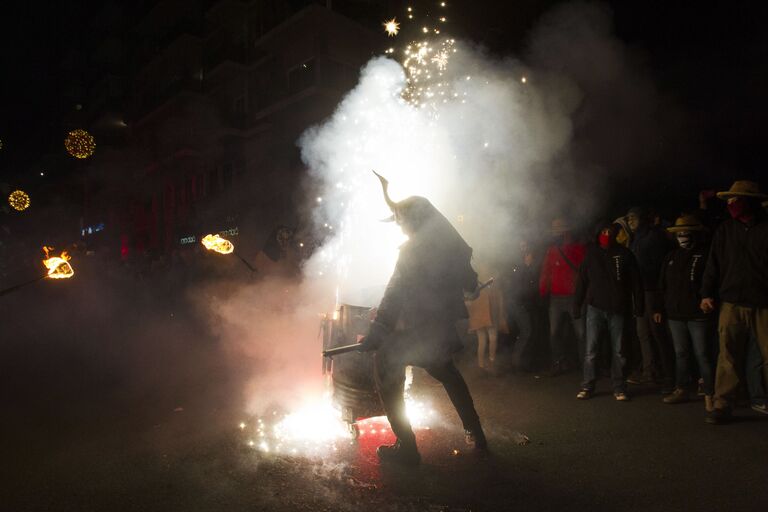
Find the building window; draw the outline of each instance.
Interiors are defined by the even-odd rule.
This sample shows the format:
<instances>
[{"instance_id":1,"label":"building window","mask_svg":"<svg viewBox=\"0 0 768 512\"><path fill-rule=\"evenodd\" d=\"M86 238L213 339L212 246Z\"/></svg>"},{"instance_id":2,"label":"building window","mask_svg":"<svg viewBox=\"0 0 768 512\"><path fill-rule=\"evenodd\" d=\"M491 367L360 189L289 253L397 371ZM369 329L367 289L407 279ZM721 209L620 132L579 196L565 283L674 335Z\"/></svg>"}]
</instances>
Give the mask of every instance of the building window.
<instances>
[{"instance_id":1,"label":"building window","mask_svg":"<svg viewBox=\"0 0 768 512\"><path fill-rule=\"evenodd\" d=\"M312 86L315 85L315 59L310 59L306 61L288 71L288 86L289 94L295 94Z\"/></svg>"}]
</instances>

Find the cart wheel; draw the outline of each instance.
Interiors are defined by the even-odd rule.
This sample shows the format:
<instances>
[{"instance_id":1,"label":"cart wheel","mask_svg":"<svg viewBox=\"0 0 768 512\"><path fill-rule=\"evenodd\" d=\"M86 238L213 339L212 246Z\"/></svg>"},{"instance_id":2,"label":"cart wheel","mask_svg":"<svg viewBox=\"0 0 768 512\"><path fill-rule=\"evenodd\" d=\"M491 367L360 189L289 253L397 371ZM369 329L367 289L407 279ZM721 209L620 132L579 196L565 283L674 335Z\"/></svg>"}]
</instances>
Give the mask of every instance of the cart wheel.
<instances>
[{"instance_id":1,"label":"cart wheel","mask_svg":"<svg viewBox=\"0 0 768 512\"><path fill-rule=\"evenodd\" d=\"M348 424L348 429L353 439L358 439L360 435L360 431L359 426L355 423L350 423L352 424Z\"/></svg>"}]
</instances>

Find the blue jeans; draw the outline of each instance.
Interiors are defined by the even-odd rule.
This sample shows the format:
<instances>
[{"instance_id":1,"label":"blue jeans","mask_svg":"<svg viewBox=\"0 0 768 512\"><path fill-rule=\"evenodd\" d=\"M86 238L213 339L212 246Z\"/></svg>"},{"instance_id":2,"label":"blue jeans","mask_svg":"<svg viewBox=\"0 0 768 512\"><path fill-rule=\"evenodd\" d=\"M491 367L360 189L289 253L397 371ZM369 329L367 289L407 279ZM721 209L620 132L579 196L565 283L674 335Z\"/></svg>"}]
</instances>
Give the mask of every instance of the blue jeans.
<instances>
[{"instance_id":1,"label":"blue jeans","mask_svg":"<svg viewBox=\"0 0 768 512\"><path fill-rule=\"evenodd\" d=\"M601 310L590 305L587 309L586 320L586 340L585 355L583 365L583 377L582 388L593 391L595 387L596 375L595 364L597 356L599 341L601 332L607 330L609 334L611 347L611 377L614 393L626 392L626 382L624 374L626 359L623 348L624 315Z\"/></svg>"},{"instance_id":2,"label":"blue jeans","mask_svg":"<svg viewBox=\"0 0 768 512\"><path fill-rule=\"evenodd\" d=\"M685 389L689 387L691 382L690 361L690 348L692 347L703 383L703 388L705 395L714 395L714 366L709 356L710 346L715 327L711 320L669 320L668 322L672 336L676 358L676 377L675 381L676 387Z\"/></svg>"}]
</instances>

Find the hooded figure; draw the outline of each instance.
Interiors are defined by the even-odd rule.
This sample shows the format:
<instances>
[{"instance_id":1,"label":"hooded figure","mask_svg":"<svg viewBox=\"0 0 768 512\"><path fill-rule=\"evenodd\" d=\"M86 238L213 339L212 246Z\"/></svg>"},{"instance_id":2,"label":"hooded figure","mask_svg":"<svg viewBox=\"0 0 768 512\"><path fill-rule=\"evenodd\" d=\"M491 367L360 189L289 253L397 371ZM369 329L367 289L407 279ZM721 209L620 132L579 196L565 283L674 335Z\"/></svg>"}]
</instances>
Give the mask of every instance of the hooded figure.
<instances>
[{"instance_id":1,"label":"hooded figure","mask_svg":"<svg viewBox=\"0 0 768 512\"><path fill-rule=\"evenodd\" d=\"M597 377L596 368L599 341L602 334L606 333L610 341L611 351L611 376L614 396L617 401L628 401L624 371L626 363L624 340L624 325L632 316L633 311L636 316L643 314L644 301L640 273L635 257L630 251L616 242L615 237L619 227L615 224L602 222L596 228L595 242L589 245L584 259L579 269L574 302L574 316L579 316L585 301L587 305L586 340L582 387L577 395L578 399L586 400L593 396Z\"/></svg>"},{"instance_id":2,"label":"hooded figure","mask_svg":"<svg viewBox=\"0 0 768 512\"><path fill-rule=\"evenodd\" d=\"M376 350L376 377L379 393L397 442L391 446L380 446L377 452L381 460L414 465L420 462L413 431L405 414L404 392L405 366L412 365L421 367L443 384L464 425L467 441L480 451L487 450L487 444L466 383L454 365L452 354L462 346L455 326L458 319L468 318L463 294L477 289L477 276L470 264L472 250L444 216L426 198L415 196L395 203L388 195L386 180L377 174L382 184L385 200L394 214L390 219L398 223L409 240L401 246L398 260L368 335L362 341L362 350Z\"/></svg>"}]
</instances>

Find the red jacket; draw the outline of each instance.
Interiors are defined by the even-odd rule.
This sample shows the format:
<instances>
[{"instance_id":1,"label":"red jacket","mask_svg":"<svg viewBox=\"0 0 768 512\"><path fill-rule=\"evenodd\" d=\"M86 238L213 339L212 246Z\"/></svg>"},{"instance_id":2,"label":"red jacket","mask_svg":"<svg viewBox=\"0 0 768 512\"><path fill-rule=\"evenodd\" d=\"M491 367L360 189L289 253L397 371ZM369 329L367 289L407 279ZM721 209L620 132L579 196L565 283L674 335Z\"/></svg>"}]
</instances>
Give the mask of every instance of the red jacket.
<instances>
[{"instance_id":1,"label":"red jacket","mask_svg":"<svg viewBox=\"0 0 768 512\"><path fill-rule=\"evenodd\" d=\"M575 291L575 285L577 273L563 258L557 246L554 245L549 247L543 262L539 282L539 290L542 297L549 295L562 296L573 295ZM560 247L562 251L576 270L580 265L584 258L585 252L585 245L577 243L572 243Z\"/></svg>"}]
</instances>

